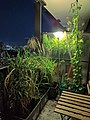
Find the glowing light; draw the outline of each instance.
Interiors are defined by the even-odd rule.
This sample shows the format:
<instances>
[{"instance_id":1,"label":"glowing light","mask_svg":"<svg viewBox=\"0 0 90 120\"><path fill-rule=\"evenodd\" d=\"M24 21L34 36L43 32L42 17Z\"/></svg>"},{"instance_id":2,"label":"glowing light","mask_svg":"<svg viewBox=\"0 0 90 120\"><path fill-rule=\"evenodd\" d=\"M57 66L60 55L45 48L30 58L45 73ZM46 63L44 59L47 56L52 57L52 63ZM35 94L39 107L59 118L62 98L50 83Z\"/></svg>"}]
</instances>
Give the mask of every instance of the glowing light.
<instances>
[{"instance_id":1,"label":"glowing light","mask_svg":"<svg viewBox=\"0 0 90 120\"><path fill-rule=\"evenodd\" d=\"M64 33L60 31L53 33L55 37L59 38L60 39L64 38Z\"/></svg>"}]
</instances>

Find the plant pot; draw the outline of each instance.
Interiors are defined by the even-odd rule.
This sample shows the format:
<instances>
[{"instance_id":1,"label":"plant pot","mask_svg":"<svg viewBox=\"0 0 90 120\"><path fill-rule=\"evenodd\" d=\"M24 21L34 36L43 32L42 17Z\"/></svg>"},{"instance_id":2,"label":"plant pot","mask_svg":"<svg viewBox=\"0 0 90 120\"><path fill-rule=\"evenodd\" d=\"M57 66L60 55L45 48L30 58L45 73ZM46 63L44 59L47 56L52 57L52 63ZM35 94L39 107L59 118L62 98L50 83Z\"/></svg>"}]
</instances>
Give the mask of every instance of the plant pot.
<instances>
[{"instance_id":1,"label":"plant pot","mask_svg":"<svg viewBox=\"0 0 90 120\"><path fill-rule=\"evenodd\" d=\"M49 99L55 99L57 97L58 91L58 83L57 82L53 82L49 88L50 88L49 95Z\"/></svg>"},{"instance_id":2,"label":"plant pot","mask_svg":"<svg viewBox=\"0 0 90 120\"><path fill-rule=\"evenodd\" d=\"M67 85L69 86L64 86L64 83L62 82L59 89L60 89L60 92L65 91L72 92L80 94L85 94L86 89L84 88L86 87L81 86L83 87L76 87L71 84ZM81 88L81 89L80 90L80 88Z\"/></svg>"},{"instance_id":3,"label":"plant pot","mask_svg":"<svg viewBox=\"0 0 90 120\"><path fill-rule=\"evenodd\" d=\"M25 119L23 118L17 117L19 116L15 116L11 119L14 120L36 120L36 119L40 113L42 109L46 103L47 102L50 89L47 90L47 91L40 99L33 110L32 111Z\"/></svg>"}]
</instances>

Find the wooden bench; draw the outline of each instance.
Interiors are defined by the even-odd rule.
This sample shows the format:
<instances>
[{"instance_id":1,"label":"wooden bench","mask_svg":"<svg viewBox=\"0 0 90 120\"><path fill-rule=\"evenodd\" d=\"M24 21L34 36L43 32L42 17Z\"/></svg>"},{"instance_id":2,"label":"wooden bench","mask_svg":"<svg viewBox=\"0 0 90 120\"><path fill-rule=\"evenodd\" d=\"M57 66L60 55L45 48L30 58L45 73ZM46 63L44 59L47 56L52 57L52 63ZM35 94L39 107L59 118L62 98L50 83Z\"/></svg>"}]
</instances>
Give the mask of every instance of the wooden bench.
<instances>
[{"instance_id":1,"label":"wooden bench","mask_svg":"<svg viewBox=\"0 0 90 120\"><path fill-rule=\"evenodd\" d=\"M61 116L62 120L64 120L64 117L68 116L67 119L69 120L71 117L74 118L82 120L90 120L90 96L84 95L79 94L65 91L63 91L60 97L59 98L59 99L55 108L55 112L59 113Z\"/></svg>"}]
</instances>

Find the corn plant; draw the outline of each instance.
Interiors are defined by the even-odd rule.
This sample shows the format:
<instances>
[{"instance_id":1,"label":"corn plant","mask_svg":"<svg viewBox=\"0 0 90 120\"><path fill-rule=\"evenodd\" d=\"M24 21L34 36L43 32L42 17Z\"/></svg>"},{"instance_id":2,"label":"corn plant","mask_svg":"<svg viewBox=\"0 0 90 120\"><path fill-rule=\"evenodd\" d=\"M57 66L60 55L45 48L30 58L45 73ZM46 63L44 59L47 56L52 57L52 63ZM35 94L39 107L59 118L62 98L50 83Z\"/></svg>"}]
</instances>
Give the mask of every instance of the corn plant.
<instances>
[{"instance_id":1,"label":"corn plant","mask_svg":"<svg viewBox=\"0 0 90 120\"><path fill-rule=\"evenodd\" d=\"M46 34L44 34L43 37L43 41L45 52L46 55L49 56L53 57L57 57L57 58L61 56L63 57L65 54L68 54L67 47L67 45L65 43L66 40L65 37L59 40L58 38L54 37L51 38L51 37ZM60 53L60 56L59 55L58 53Z\"/></svg>"},{"instance_id":2,"label":"corn plant","mask_svg":"<svg viewBox=\"0 0 90 120\"><path fill-rule=\"evenodd\" d=\"M32 72L28 63L29 63L29 56L27 51L26 50L22 57L20 54L20 52L19 50L16 58L12 58L8 57L9 68L8 71L9 73L5 79L4 84L5 88L7 92L8 98L9 108L13 110L20 105L23 109L24 111L28 111L26 107L27 107L27 106L33 98L36 99L38 99L40 96L39 89L38 91L38 86L34 80L32 78Z\"/></svg>"},{"instance_id":3,"label":"corn plant","mask_svg":"<svg viewBox=\"0 0 90 120\"><path fill-rule=\"evenodd\" d=\"M44 53L43 48L43 46L41 46L40 42L37 37L33 37L29 39L28 40L27 45L24 46L24 49L27 49L31 52L29 53L34 53L40 55Z\"/></svg>"},{"instance_id":4,"label":"corn plant","mask_svg":"<svg viewBox=\"0 0 90 120\"><path fill-rule=\"evenodd\" d=\"M35 79L38 79L36 80L40 83L38 84L43 84L43 81L42 81L44 77L48 79L47 80L46 82L48 83L52 82L52 79L53 77L56 64L55 61L54 61L50 58L49 58L42 56L38 55L40 56L35 55L37 56L31 55L30 58L31 56L29 63L28 63L30 67L33 72L33 75ZM40 72L39 79L36 77L38 70Z\"/></svg>"},{"instance_id":5,"label":"corn plant","mask_svg":"<svg viewBox=\"0 0 90 120\"><path fill-rule=\"evenodd\" d=\"M38 72L37 69L40 71L41 71L39 77L39 80L40 78L42 80L44 75L45 78L46 76L48 80L49 79L47 82L51 82L50 81L52 77L50 77L51 76L53 75L55 66L55 61L54 61L50 58L46 56L45 58L45 48L42 43L42 45L41 45L38 39L34 37L34 38L29 39L26 46L24 46L24 48L29 50L30 52L31 50L30 54L29 58L30 57L29 61L28 65L29 63L30 68L32 71L33 75L35 78L36 79L38 78L36 76L38 76L37 73ZM49 76L49 77L48 79L48 74ZM33 53L32 51L33 49ZM41 78L40 77L41 76Z\"/></svg>"}]
</instances>

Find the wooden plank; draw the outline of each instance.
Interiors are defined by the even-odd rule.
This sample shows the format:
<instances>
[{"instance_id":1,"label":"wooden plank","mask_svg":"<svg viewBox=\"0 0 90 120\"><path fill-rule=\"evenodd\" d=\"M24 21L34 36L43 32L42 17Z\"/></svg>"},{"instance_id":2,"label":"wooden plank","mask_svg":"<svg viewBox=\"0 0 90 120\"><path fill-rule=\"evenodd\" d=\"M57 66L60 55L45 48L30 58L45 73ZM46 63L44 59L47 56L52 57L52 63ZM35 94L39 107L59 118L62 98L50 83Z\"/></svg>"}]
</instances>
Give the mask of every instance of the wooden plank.
<instances>
[{"instance_id":1,"label":"wooden plank","mask_svg":"<svg viewBox=\"0 0 90 120\"><path fill-rule=\"evenodd\" d=\"M90 107L90 102L78 99L69 97L63 96L61 96L61 98L71 100L83 103L84 104L88 104ZM60 98L59 97L59 99L60 99Z\"/></svg>"},{"instance_id":2,"label":"wooden plank","mask_svg":"<svg viewBox=\"0 0 90 120\"><path fill-rule=\"evenodd\" d=\"M84 95L76 93L65 91L63 91L62 94L65 93L63 94L67 94L77 96L82 98L86 98L90 100L90 96L86 95Z\"/></svg>"},{"instance_id":3,"label":"wooden plank","mask_svg":"<svg viewBox=\"0 0 90 120\"><path fill-rule=\"evenodd\" d=\"M55 108L55 112L63 114L68 116L72 116L71 117L83 120L90 120L90 118L88 117L83 116L78 114L72 113L74 112L69 112L65 110L60 110L62 109Z\"/></svg>"},{"instance_id":4,"label":"wooden plank","mask_svg":"<svg viewBox=\"0 0 90 120\"><path fill-rule=\"evenodd\" d=\"M61 92L64 93L65 93L78 96L88 98L90 99L90 96L86 95L84 95L76 93L65 91Z\"/></svg>"},{"instance_id":5,"label":"wooden plank","mask_svg":"<svg viewBox=\"0 0 90 120\"><path fill-rule=\"evenodd\" d=\"M79 102L66 99L60 98L59 101L61 101L72 104L77 105L82 107L89 108L90 110L90 106L86 104L81 103Z\"/></svg>"},{"instance_id":6,"label":"wooden plank","mask_svg":"<svg viewBox=\"0 0 90 120\"><path fill-rule=\"evenodd\" d=\"M59 106L60 104L65 106L74 108L80 110L84 111L89 112L90 115L90 109L86 108L76 105L75 105L68 103L60 101L58 101Z\"/></svg>"},{"instance_id":7,"label":"wooden plank","mask_svg":"<svg viewBox=\"0 0 90 120\"><path fill-rule=\"evenodd\" d=\"M88 101L90 102L90 98L87 98L75 95L71 94L63 93L61 94L66 96L75 98Z\"/></svg>"},{"instance_id":8,"label":"wooden plank","mask_svg":"<svg viewBox=\"0 0 90 120\"><path fill-rule=\"evenodd\" d=\"M65 105L58 105L60 104L56 105L56 108L62 109L67 111L72 112L76 114L79 114L85 116L90 117L90 113L85 112L80 110L69 107L63 106Z\"/></svg>"}]
</instances>

